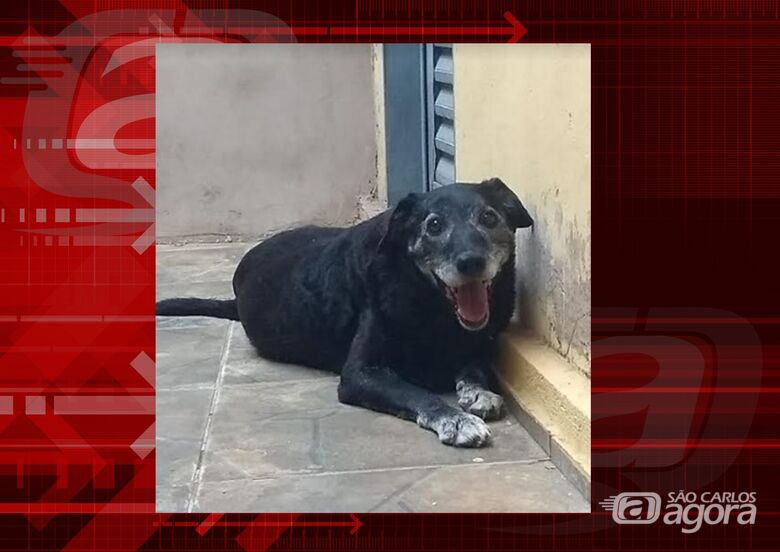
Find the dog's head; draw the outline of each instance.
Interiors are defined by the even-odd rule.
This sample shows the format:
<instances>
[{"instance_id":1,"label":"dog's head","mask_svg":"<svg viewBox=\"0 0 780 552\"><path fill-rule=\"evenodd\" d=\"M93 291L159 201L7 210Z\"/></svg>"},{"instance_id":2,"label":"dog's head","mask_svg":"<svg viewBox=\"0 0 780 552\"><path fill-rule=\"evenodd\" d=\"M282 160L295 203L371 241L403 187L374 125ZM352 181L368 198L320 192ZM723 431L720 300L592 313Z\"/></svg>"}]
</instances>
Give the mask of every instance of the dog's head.
<instances>
[{"instance_id":1,"label":"dog's head","mask_svg":"<svg viewBox=\"0 0 780 552\"><path fill-rule=\"evenodd\" d=\"M413 263L433 284L432 292L440 292L452 303L454 314L465 329L475 331L485 328L490 316L489 297L493 280L511 256L514 248L514 233L516 229L532 226L533 220L515 194L497 177L478 184L452 184L424 194L410 194L395 207L380 246L380 251L408 256Z\"/></svg>"}]
</instances>

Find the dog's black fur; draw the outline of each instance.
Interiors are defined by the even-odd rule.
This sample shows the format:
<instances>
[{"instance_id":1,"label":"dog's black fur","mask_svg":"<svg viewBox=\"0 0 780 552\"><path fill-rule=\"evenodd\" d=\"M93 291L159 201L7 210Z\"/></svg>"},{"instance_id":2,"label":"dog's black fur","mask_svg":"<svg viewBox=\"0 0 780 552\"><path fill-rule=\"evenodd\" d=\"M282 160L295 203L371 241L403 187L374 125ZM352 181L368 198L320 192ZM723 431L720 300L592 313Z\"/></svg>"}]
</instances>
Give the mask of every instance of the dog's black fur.
<instances>
[{"instance_id":1,"label":"dog's black fur","mask_svg":"<svg viewBox=\"0 0 780 552\"><path fill-rule=\"evenodd\" d=\"M434 430L444 443L462 446L481 446L489 440L490 431L483 420L501 416L503 399L491 390L497 335L507 327L514 308L514 229L534 224L521 202L500 179L493 179L477 184L453 184L425 194L409 194L396 207L351 228L304 227L275 235L250 250L239 264L232 281L236 300L180 298L158 302L157 315L204 315L240 320L247 334L261 356L278 361L340 372L339 400L413 420L423 427ZM434 391L457 389L461 410L445 403ZM487 301L480 286L489 279Z\"/></svg>"}]
</instances>

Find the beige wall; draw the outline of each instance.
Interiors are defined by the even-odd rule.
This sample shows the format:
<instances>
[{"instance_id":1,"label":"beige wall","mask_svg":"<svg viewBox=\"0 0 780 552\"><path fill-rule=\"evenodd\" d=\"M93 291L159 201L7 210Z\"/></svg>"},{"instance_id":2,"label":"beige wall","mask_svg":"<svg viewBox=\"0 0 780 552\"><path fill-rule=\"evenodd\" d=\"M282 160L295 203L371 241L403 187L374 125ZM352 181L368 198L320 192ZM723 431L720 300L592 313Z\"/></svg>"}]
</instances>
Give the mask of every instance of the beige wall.
<instances>
[{"instance_id":1,"label":"beige wall","mask_svg":"<svg viewBox=\"0 0 780 552\"><path fill-rule=\"evenodd\" d=\"M209 234L257 236L306 223L347 224L357 218L359 198L377 191L377 161L374 82L372 47L367 44L160 44L157 49L157 236L161 239Z\"/></svg>"},{"instance_id":2,"label":"beige wall","mask_svg":"<svg viewBox=\"0 0 780 552\"><path fill-rule=\"evenodd\" d=\"M455 45L456 175L458 181L475 181L497 175L514 189L536 221L533 233L524 230L518 234L519 314L523 322L585 373L590 374L591 240L590 152L591 148L590 45Z\"/></svg>"}]
</instances>

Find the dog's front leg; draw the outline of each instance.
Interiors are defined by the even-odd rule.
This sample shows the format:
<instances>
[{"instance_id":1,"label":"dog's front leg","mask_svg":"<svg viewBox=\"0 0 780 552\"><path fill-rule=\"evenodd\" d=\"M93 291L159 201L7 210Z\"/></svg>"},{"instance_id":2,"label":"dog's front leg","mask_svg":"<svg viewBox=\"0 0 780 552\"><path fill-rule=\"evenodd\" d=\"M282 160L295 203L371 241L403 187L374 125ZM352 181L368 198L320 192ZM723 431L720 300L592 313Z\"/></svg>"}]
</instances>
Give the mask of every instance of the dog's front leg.
<instances>
[{"instance_id":1,"label":"dog's front leg","mask_svg":"<svg viewBox=\"0 0 780 552\"><path fill-rule=\"evenodd\" d=\"M490 439L490 430L483 420L472 414L464 412L448 405L438 396L401 378L396 372L379 364L380 357L376 349L381 342L380 330L372 313L368 310L361 318L358 330L352 344L348 358L342 371L338 392L339 400L344 403L362 406L370 409L395 415L415 422L422 427L435 431L441 442L454 446L477 447L485 445Z\"/></svg>"},{"instance_id":2,"label":"dog's front leg","mask_svg":"<svg viewBox=\"0 0 780 552\"><path fill-rule=\"evenodd\" d=\"M495 377L491 371L496 355L491 350L491 354L471 362L459 374L456 379L456 389L459 405L466 411L476 415L485 420L493 420L501 418L504 413L504 400L500 395L492 391Z\"/></svg>"}]
</instances>

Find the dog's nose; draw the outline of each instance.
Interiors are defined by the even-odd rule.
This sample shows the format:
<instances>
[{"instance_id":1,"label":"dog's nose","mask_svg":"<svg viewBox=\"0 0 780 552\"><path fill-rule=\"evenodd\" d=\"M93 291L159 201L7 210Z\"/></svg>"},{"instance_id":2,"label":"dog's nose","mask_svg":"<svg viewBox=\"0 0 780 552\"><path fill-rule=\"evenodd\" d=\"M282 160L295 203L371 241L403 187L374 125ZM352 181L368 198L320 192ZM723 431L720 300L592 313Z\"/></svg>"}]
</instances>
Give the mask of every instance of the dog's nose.
<instances>
[{"instance_id":1,"label":"dog's nose","mask_svg":"<svg viewBox=\"0 0 780 552\"><path fill-rule=\"evenodd\" d=\"M486 261L484 257L477 254L467 253L458 257L456 261L456 267L461 274L472 277L480 275L484 270L486 265Z\"/></svg>"}]
</instances>

